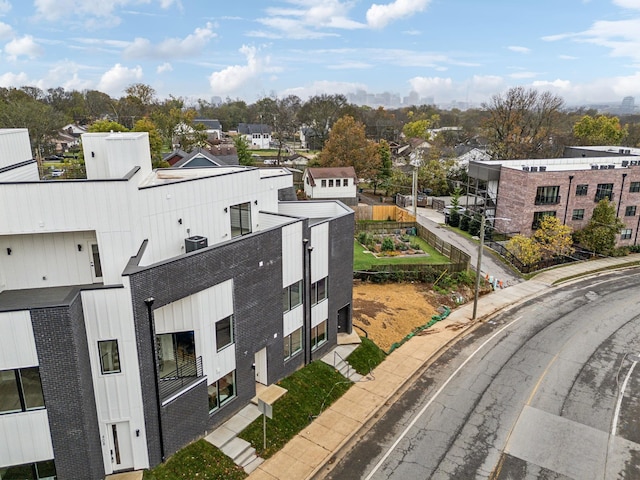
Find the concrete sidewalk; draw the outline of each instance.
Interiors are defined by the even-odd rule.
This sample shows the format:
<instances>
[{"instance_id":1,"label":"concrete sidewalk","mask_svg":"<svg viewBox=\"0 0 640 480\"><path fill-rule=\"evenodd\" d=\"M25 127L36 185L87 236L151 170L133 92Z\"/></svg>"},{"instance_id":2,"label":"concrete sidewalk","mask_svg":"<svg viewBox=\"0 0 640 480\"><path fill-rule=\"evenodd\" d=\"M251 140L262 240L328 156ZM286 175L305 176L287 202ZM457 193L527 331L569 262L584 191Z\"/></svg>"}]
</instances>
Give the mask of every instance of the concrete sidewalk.
<instances>
[{"instance_id":1,"label":"concrete sidewalk","mask_svg":"<svg viewBox=\"0 0 640 480\"><path fill-rule=\"evenodd\" d=\"M354 384L342 397L318 416L315 421L297 435L281 450L258 467L248 478L252 480L299 480L312 478L322 470L336 453L348 443L350 439L362 429L426 363L434 359L454 341L462 336L475 324L508 307L538 296L558 283L595 273L604 269L631 267L634 262L640 262L640 253L625 257L607 258L568 265L540 273L530 280L484 296L478 300L476 321L472 321L473 303L469 303L452 311L448 318L430 327L428 335L417 335L392 352L372 373Z\"/></svg>"}]
</instances>

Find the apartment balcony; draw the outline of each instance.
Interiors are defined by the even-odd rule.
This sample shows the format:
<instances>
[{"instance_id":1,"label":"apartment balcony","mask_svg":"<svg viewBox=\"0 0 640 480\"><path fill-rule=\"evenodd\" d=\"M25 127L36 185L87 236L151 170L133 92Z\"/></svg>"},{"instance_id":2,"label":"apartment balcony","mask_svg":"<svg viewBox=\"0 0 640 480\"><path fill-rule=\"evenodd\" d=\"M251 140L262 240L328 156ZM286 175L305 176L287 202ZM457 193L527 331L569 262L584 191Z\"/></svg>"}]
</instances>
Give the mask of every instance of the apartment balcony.
<instances>
[{"instance_id":1,"label":"apartment balcony","mask_svg":"<svg viewBox=\"0 0 640 480\"><path fill-rule=\"evenodd\" d=\"M535 205L552 205L559 204L561 200L561 196L560 195L556 195L554 196L536 196L535 201Z\"/></svg>"},{"instance_id":2,"label":"apartment balcony","mask_svg":"<svg viewBox=\"0 0 640 480\"><path fill-rule=\"evenodd\" d=\"M160 396L162 401L164 401L189 387L200 380L203 376L202 357L187 356L178 361L174 368L163 369L158 380Z\"/></svg>"}]
</instances>

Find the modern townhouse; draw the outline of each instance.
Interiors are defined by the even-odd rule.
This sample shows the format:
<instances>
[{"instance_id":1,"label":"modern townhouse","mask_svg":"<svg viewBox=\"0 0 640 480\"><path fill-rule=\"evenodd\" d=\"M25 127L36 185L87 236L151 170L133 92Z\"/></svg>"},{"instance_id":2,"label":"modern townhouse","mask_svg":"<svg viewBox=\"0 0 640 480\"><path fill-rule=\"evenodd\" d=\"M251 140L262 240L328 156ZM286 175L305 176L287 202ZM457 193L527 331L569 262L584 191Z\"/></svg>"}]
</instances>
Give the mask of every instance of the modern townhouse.
<instances>
[{"instance_id":1,"label":"modern townhouse","mask_svg":"<svg viewBox=\"0 0 640 480\"><path fill-rule=\"evenodd\" d=\"M291 173L283 167L265 170L239 166L152 170L147 133L95 133L82 135L87 180L40 180L26 129L0 130L0 479L20 472L21 478L100 479L113 472L153 467L189 442L200 437L244 407L256 393L256 385L274 383L334 347L339 332L351 332L353 212L339 201L296 202Z\"/></svg>"}]
</instances>

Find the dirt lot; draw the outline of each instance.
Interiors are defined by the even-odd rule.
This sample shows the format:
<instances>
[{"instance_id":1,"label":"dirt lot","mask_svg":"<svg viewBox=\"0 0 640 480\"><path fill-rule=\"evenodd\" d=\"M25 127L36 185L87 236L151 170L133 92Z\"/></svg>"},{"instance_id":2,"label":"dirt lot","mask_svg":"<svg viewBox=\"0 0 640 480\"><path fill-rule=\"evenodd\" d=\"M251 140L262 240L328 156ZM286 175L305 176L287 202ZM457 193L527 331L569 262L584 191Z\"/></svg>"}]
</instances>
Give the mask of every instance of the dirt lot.
<instances>
[{"instance_id":1,"label":"dirt lot","mask_svg":"<svg viewBox=\"0 0 640 480\"><path fill-rule=\"evenodd\" d=\"M353 323L367 331L369 338L385 351L389 351L392 344L401 340L415 328L429 322L432 316L441 313L440 307L444 305L454 309L456 305L455 296L462 297L468 302L472 297L472 291L468 288L464 288L454 294L443 295L435 292L431 284L413 283L398 283L376 284L354 281L353 300ZM362 331L355 329L362 336Z\"/></svg>"}]
</instances>

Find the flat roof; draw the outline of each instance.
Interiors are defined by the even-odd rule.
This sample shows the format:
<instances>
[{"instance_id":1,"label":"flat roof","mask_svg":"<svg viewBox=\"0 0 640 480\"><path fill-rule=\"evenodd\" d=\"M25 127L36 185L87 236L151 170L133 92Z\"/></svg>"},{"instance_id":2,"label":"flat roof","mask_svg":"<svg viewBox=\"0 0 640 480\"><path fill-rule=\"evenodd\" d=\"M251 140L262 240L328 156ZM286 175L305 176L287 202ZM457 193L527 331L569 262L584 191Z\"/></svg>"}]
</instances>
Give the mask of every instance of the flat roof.
<instances>
[{"instance_id":1,"label":"flat roof","mask_svg":"<svg viewBox=\"0 0 640 480\"><path fill-rule=\"evenodd\" d=\"M585 170L592 170L594 165L601 169L607 169L600 166L616 169L627 168L631 166L635 166L640 165L640 158L636 158L632 156L615 156L613 157L580 157L541 159L491 160L473 160L469 163L474 163L479 165L496 166L518 170L523 170L524 167L546 167L546 171L562 171ZM613 168L607 166L613 165Z\"/></svg>"}]
</instances>

